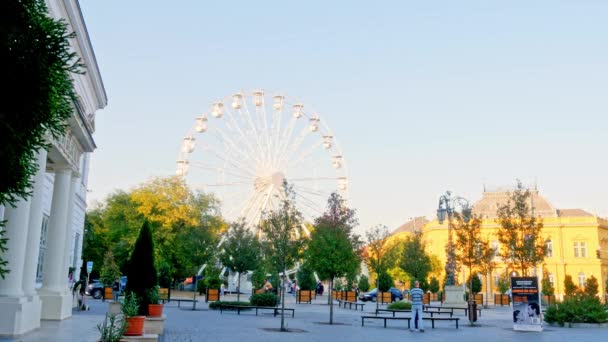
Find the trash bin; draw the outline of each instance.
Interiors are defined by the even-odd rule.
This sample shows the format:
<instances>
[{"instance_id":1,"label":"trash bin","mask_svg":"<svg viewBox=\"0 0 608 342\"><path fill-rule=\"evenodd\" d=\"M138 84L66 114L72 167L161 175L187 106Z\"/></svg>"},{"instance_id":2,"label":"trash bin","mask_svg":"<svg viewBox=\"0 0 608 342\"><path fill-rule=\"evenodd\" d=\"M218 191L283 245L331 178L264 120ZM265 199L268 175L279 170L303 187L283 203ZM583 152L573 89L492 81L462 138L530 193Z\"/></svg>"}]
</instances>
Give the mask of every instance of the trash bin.
<instances>
[{"instance_id":1,"label":"trash bin","mask_svg":"<svg viewBox=\"0 0 608 342\"><path fill-rule=\"evenodd\" d=\"M472 300L468 302L468 309L469 321L474 322L478 321L477 320L477 305L475 300Z\"/></svg>"}]
</instances>

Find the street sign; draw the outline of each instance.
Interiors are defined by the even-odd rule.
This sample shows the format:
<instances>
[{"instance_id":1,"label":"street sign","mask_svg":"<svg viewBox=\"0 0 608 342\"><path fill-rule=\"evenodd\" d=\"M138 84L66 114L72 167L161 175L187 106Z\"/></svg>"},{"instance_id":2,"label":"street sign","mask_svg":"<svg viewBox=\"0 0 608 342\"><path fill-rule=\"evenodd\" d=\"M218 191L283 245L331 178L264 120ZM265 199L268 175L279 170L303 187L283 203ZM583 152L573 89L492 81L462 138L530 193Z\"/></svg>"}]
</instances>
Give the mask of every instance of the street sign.
<instances>
[{"instance_id":1,"label":"street sign","mask_svg":"<svg viewBox=\"0 0 608 342\"><path fill-rule=\"evenodd\" d=\"M88 261L87 264L87 273L91 273L91 272L93 268L93 261Z\"/></svg>"}]
</instances>

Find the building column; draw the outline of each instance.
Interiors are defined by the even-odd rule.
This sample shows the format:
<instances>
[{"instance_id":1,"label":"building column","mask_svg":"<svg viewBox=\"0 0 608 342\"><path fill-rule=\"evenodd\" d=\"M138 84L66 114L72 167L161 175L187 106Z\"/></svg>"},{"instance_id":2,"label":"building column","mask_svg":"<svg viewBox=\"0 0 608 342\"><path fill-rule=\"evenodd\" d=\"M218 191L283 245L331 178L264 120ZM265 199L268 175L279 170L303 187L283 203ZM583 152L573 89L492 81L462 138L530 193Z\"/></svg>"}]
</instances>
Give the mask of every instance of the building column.
<instances>
[{"instance_id":1,"label":"building column","mask_svg":"<svg viewBox=\"0 0 608 342\"><path fill-rule=\"evenodd\" d=\"M70 255L75 247L73 243L74 239L73 229L75 200L75 194L78 184L80 178L73 174L71 178L70 187L70 192L68 204L67 215L67 224L64 241L65 241L63 268L65 271L65 275L64 282L66 278L67 279L69 267L71 267Z\"/></svg>"},{"instance_id":2,"label":"building column","mask_svg":"<svg viewBox=\"0 0 608 342\"><path fill-rule=\"evenodd\" d=\"M25 293L23 289L29 286L23 280L27 279L28 265L32 262L36 263L38 258L38 250L32 251L28 246L30 235L34 233L30 230L32 210L42 211L41 205L37 204L32 207L35 198L19 200L15 207L7 207L3 218L7 220L6 233L8 240L8 252L4 254L10 271L4 279L0 279L0 335L17 336L40 327L40 302L37 296L31 296L31 293ZM40 173L43 175L46 162L46 151L43 150L37 154L39 170L34 176L33 181L36 188ZM39 189L38 192L38 203L42 200ZM40 227L38 227L38 240L39 238ZM44 162L40 163L42 158Z\"/></svg>"},{"instance_id":3,"label":"building column","mask_svg":"<svg viewBox=\"0 0 608 342\"><path fill-rule=\"evenodd\" d=\"M72 169L68 168L56 170L55 176L51 208L51 212L47 234L47 244L44 261L43 285L39 292L40 297L42 301L42 311L41 315L42 319L60 320L71 316L72 298L68 290L66 282L67 274L67 269L64 269L64 256L66 252L66 231L68 228L68 210L70 197Z\"/></svg>"}]
</instances>

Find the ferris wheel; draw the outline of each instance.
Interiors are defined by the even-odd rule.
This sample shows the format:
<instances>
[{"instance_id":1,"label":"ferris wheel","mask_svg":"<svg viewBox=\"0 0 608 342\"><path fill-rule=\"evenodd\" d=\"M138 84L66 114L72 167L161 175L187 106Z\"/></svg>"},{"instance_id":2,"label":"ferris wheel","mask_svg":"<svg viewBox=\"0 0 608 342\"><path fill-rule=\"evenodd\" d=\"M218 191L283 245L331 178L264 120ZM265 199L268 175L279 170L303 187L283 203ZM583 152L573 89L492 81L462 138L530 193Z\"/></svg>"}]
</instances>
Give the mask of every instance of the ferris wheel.
<instances>
[{"instance_id":1,"label":"ferris wheel","mask_svg":"<svg viewBox=\"0 0 608 342\"><path fill-rule=\"evenodd\" d=\"M300 102L280 94L267 95L263 90L248 92L239 92L211 104L208 112L196 118L194 124L183 139L177 163L176 174L185 178L192 187L214 195L220 200L222 215L231 221L243 218L251 228L257 226L263 212L277 209L284 195L283 188L284 180L292 186L296 195L296 205L307 221L323 214L330 193L337 192L348 201L348 178L346 161L336 138L317 112Z\"/></svg>"}]
</instances>

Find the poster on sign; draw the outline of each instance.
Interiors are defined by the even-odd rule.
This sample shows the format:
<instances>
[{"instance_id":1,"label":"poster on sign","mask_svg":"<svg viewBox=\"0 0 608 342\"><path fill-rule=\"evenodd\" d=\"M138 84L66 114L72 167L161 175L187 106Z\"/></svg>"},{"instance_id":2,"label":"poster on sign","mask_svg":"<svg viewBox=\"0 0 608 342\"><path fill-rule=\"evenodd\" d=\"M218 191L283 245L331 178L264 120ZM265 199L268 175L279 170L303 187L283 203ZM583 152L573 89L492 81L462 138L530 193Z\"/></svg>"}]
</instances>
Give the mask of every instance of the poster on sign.
<instances>
[{"instance_id":1,"label":"poster on sign","mask_svg":"<svg viewBox=\"0 0 608 342\"><path fill-rule=\"evenodd\" d=\"M539 298L538 277L511 277L511 288L513 307L513 314L514 330L523 331L542 331L542 325L541 308Z\"/></svg>"}]
</instances>

